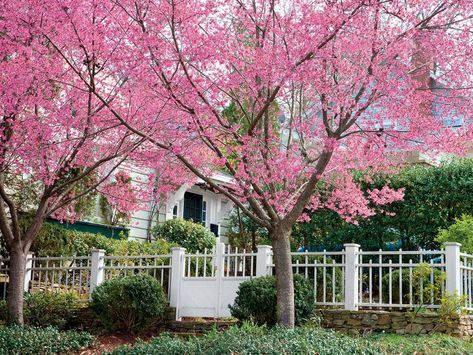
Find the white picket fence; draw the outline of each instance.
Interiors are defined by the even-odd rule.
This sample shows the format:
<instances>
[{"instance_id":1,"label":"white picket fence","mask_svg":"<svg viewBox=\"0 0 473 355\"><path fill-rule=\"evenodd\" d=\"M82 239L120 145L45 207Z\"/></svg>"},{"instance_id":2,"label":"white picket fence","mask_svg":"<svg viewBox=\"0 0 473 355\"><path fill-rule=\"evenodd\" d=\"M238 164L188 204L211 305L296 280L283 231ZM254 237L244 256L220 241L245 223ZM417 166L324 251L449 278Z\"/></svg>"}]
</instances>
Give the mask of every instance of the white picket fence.
<instances>
[{"instance_id":1,"label":"white picket fence","mask_svg":"<svg viewBox=\"0 0 473 355\"><path fill-rule=\"evenodd\" d=\"M165 255L117 256L107 255L101 250L93 250L90 256L78 257L28 257L26 269L25 292L37 292L43 290L72 290L78 292L84 301L88 300L95 287L107 280L119 276L146 273L157 279L166 291L171 306L176 307L178 318L185 316L217 317L230 315L228 305L233 303L239 285L242 281L276 273L271 246L258 246L257 252L232 249L219 242L214 249L201 253L189 254L182 248L173 248L171 254ZM440 299L428 285L435 284L440 287L441 295L458 293L465 296L465 309L473 311L473 255L461 253L459 243L446 243L444 250L390 251L362 251L357 244L344 244L344 250L336 252L303 252L291 253L294 274L299 274L313 283L315 304L321 307L336 307L354 310L361 308L384 309L404 309L422 305L426 307L435 308L439 306ZM5 298L7 293L9 260L0 258L0 299ZM429 274L420 279L415 278L416 269L422 262L430 265Z\"/></svg>"}]
</instances>

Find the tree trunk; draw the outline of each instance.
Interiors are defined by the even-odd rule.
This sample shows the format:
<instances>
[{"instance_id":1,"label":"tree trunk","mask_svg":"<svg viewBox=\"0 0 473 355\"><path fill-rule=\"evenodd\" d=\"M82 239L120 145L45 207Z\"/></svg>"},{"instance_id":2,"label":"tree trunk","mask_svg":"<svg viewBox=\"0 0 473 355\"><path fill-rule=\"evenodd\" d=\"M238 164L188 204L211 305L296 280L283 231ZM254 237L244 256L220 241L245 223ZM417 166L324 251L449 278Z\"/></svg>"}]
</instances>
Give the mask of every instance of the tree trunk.
<instances>
[{"instance_id":1,"label":"tree trunk","mask_svg":"<svg viewBox=\"0 0 473 355\"><path fill-rule=\"evenodd\" d=\"M25 270L27 253L23 252L20 248L16 248L10 251L10 265L8 291L8 301L9 323L23 325L23 300L24 288Z\"/></svg>"},{"instance_id":2,"label":"tree trunk","mask_svg":"<svg viewBox=\"0 0 473 355\"><path fill-rule=\"evenodd\" d=\"M290 228L277 228L272 234L272 240L273 248L276 279L277 299L277 311L278 323L283 326L290 328L293 328L295 324L295 316L294 293L293 277L292 262L290 252Z\"/></svg>"},{"instance_id":3,"label":"tree trunk","mask_svg":"<svg viewBox=\"0 0 473 355\"><path fill-rule=\"evenodd\" d=\"M253 252L257 252L256 234L256 233L257 232L253 231L251 233L251 243L252 243L251 247Z\"/></svg>"}]
</instances>

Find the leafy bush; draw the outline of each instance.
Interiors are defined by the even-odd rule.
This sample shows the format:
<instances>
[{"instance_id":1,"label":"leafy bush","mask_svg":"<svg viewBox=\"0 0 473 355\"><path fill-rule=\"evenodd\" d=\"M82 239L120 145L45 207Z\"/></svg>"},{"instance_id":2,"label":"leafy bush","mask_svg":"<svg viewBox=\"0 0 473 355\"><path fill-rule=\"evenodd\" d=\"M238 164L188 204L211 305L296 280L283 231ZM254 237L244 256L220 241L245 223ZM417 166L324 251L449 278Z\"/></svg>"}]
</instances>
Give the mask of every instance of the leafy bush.
<instances>
[{"instance_id":1,"label":"leafy bush","mask_svg":"<svg viewBox=\"0 0 473 355\"><path fill-rule=\"evenodd\" d=\"M42 228L38 236L33 243L30 251L41 257L48 256L68 256L73 255L84 256L89 255L91 249L103 249L108 255L134 255L169 254L172 245L165 240L161 239L151 242L141 242L133 240L118 240L106 237L100 234L89 233L66 229L58 225L50 223L45 223Z\"/></svg>"},{"instance_id":2,"label":"leafy bush","mask_svg":"<svg viewBox=\"0 0 473 355\"><path fill-rule=\"evenodd\" d=\"M30 325L43 327L48 326L53 326L63 330L74 317L74 312L80 307L78 295L74 292L59 292L45 291L43 292L29 293L25 294L24 312L25 322Z\"/></svg>"},{"instance_id":3,"label":"leafy bush","mask_svg":"<svg viewBox=\"0 0 473 355\"><path fill-rule=\"evenodd\" d=\"M95 289L92 295L91 307L101 323L107 330L119 330L135 332L145 330L160 320L164 314L167 303L163 289L157 280L150 275L139 275L127 276L106 281Z\"/></svg>"},{"instance_id":4,"label":"leafy bush","mask_svg":"<svg viewBox=\"0 0 473 355\"><path fill-rule=\"evenodd\" d=\"M335 355L342 354L379 354L380 352L377 346L369 344L367 340L351 337L328 330L310 327L298 327L292 330L278 327L270 328L260 327L245 323L242 327L233 327L225 332L213 332L204 336L191 338L187 340L166 335L155 338L148 344L141 342L133 347L121 347L112 354L118 355L133 354L133 355L164 354L174 355L191 354L273 354L315 354L326 355L331 354Z\"/></svg>"},{"instance_id":5,"label":"leafy bush","mask_svg":"<svg viewBox=\"0 0 473 355\"><path fill-rule=\"evenodd\" d=\"M11 327L0 328L0 355L34 355L41 354L45 355L50 354L64 354L78 351L92 345L94 341L94 337L86 332L81 332L71 331L61 332L52 327L42 328L13 326Z\"/></svg>"},{"instance_id":6,"label":"leafy bush","mask_svg":"<svg viewBox=\"0 0 473 355\"><path fill-rule=\"evenodd\" d=\"M382 206L382 211L369 218L359 220L357 225L345 221L336 212L326 209L318 209L310 215L311 221L298 223L294 227L292 235L293 246L308 245L315 250L340 250L344 243L360 243L363 250L378 250L392 247L391 242L399 242L395 249L400 247L405 250L414 250L418 247L429 249L437 249L439 245L435 238L440 228L448 228L460 215L473 212L473 194L464 192L473 190L473 159L455 159L443 162L440 166L408 165L395 175L386 174L370 176L367 180L363 172L355 172L355 180L360 184L363 191L376 188L381 188L387 184L394 189L405 188L404 199Z\"/></svg>"},{"instance_id":7,"label":"leafy bush","mask_svg":"<svg viewBox=\"0 0 473 355\"><path fill-rule=\"evenodd\" d=\"M462 215L461 217L455 219L455 223L449 226L448 228L440 230L435 240L440 243L451 242L457 242L462 244L462 251L469 253L473 253L473 216L467 215Z\"/></svg>"},{"instance_id":8,"label":"leafy bush","mask_svg":"<svg viewBox=\"0 0 473 355\"><path fill-rule=\"evenodd\" d=\"M24 300L24 318L25 324L42 327L53 326L62 329L67 328L71 322L74 322L77 309L80 307L79 296L74 292L58 292L45 291L33 293L25 293ZM6 322L8 318L7 300L0 300L0 322Z\"/></svg>"},{"instance_id":9,"label":"leafy bush","mask_svg":"<svg viewBox=\"0 0 473 355\"><path fill-rule=\"evenodd\" d=\"M400 273L398 269L391 272L391 299L393 303L402 303L407 304L412 303L417 304L421 304L421 297L420 296L422 283L423 293L429 295L434 291L439 289L443 284L445 276L439 268L431 267L430 264L423 262L412 269L412 295L409 294L410 287L409 286L410 275L409 270L403 268L401 284L402 290L402 302L400 302L399 281ZM389 302L389 274L385 273L382 278L382 297L383 303ZM441 297L437 291L434 295L434 302L438 303ZM373 284L377 286L377 275L374 275ZM423 302L430 303L430 297L425 297ZM431 272L433 275L434 285L431 281Z\"/></svg>"},{"instance_id":10,"label":"leafy bush","mask_svg":"<svg viewBox=\"0 0 473 355\"><path fill-rule=\"evenodd\" d=\"M203 252L206 249L211 249L215 244L215 236L211 231L200 224L180 218L169 220L157 225L153 230L153 235L158 239L163 239L169 241L170 243L174 243L187 249L187 251L193 253L199 251Z\"/></svg>"},{"instance_id":11,"label":"leafy bush","mask_svg":"<svg viewBox=\"0 0 473 355\"><path fill-rule=\"evenodd\" d=\"M276 281L274 276L264 276L242 282L239 286L234 305L229 307L232 315L242 321L249 320L259 324L275 325L277 321ZM294 274L295 301L295 319L298 324L311 317L314 307L314 292L312 283L300 275Z\"/></svg>"}]
</instances>

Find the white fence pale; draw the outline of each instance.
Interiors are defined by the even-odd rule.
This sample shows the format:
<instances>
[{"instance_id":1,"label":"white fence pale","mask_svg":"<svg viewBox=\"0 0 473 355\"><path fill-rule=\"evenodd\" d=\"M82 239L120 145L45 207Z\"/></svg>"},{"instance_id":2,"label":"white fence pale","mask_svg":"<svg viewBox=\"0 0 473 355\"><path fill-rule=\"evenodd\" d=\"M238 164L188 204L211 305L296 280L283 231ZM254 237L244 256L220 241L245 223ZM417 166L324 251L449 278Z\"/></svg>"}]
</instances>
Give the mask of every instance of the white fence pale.
<instances>
[{"instance_id":1,"label":"white fence pale","mask_svg":"<svg viewBox=\"0 0 473 355\"><path fill-rule=\"evenodd\" d=\"M167 293L170 305L176 308L178 318L187 316L208 317L230 316L228 305L233 304L239 284L243 281L256 277L276 274L271 246L258 246L257 252L233 249L219 242L213 250L206 250L202 253L188 254L184 248L172 248L171 254L165 255L117 256L108 255L102 250L93 250L90 256L56 257L40 257L28 256L25 276L25 291L34 292L45 290L69 290L77 292L86 302L96 287L106 280L121 276L145 273L157 279ZM412 308L420 305L432 308L438 307L442 296L448 294L465 295L465 309L473 311L473 255L461 253L459 243L445 243L445 250L387 251L362 251L357 244L345 244L344 250L335 252L301 252L291 253L293 272L311 281L314 287L315 305L323 307L336 307L354 310L361 308L388 309ZM7 297L9 260L0 258L0 299ZM428 274L420 278L416 277L416 267L425 263L429 265ZM432 287L435 283L437 289L435 295Z\"/></svg>"}]
</instances>

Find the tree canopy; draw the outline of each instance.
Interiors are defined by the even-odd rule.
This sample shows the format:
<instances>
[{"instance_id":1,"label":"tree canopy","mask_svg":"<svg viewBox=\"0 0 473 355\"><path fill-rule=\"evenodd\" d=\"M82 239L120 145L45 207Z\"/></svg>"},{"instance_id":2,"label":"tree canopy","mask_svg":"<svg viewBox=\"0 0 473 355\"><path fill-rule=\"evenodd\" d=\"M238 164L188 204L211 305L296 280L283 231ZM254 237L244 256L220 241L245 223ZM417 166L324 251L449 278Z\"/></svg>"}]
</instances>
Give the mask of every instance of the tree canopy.
<instances>
[{"instance_id":1,"label":"tree canopy","mask_svg":"<svg viewBox=\"0 0 473 355\"><path fill-rule=\"evenodd\" d=\"M374 215L372 204L383 205L401 198L402 192L385 187L364 195L351 178L351 170L369 168L380 171L398 163L402 152L410 150L464 154L468 148L464 143L469 137L469 122L465 120L463 129L453 131L444 123L451 118L471 117L472 59L471 23L473 4L470 0L375 1L357 0L314 1L310 0L275 1L179 0L89 0L74 2L8 0L0 10L1 55L6 103L1 136L13 142L8 133L12 121L23 129L38 127L40 142L51 142L59 126L80 141L88 122L105 124L90 132L114 132L108 139L91 140L105 145L106 152L125 137L130 143L144 141L143 161L156 165L166 159L170 162L178 162L210 188L224 195L252 220L269 230L274 248L280 322L291 327L294 323L293 285L289 245L289 236L294 222L308 217L304 211L328 207L348 220ZM331 179L336 187L328 200L314 192L321 178ZM217 184L212 178L214 169L224 169L234 177L234 185ZM39 124L37 114L59 108L59 113L51 125ZM32 143L24 156L25 161L44 156L38 144ZM15 104L19 96L38 103L20 112ZM69 100L49 100L57 88L72 95ZM103 150L90 147L78 155L80 162L88 161L91 154ZM223 112L232 102L237 106L238 119ZM281 112L279 124L274 126L273 111L278 106Z\"/></svg>"},{"instance_id":2,"label":"tree canopy","mask_svg":"<svg viewBox=\"0 0 473 355\"><path fill-rule=\"evenodd\" d=\"M420 247L429 249L439 247L436 237L440 229L447 228L463 215L473 213L473 161L469 159L461 159L443 163L437 166L414 165L403 168L398 174L390 175L377 175L368 183L364 180L359 181L364 191L389 184L394 189L404 189L404 197L402 201L395 201L378 209L376 214L366 219L358 219L356 224L346 222L335 213L326 209L317 211L312 214L309 222L295 224L293 234L294 244L312 246L312 248L340 249L344 243L355 242L361 244L364 249L394 248L413 249Z\"/></svg>"}]
</instances>

